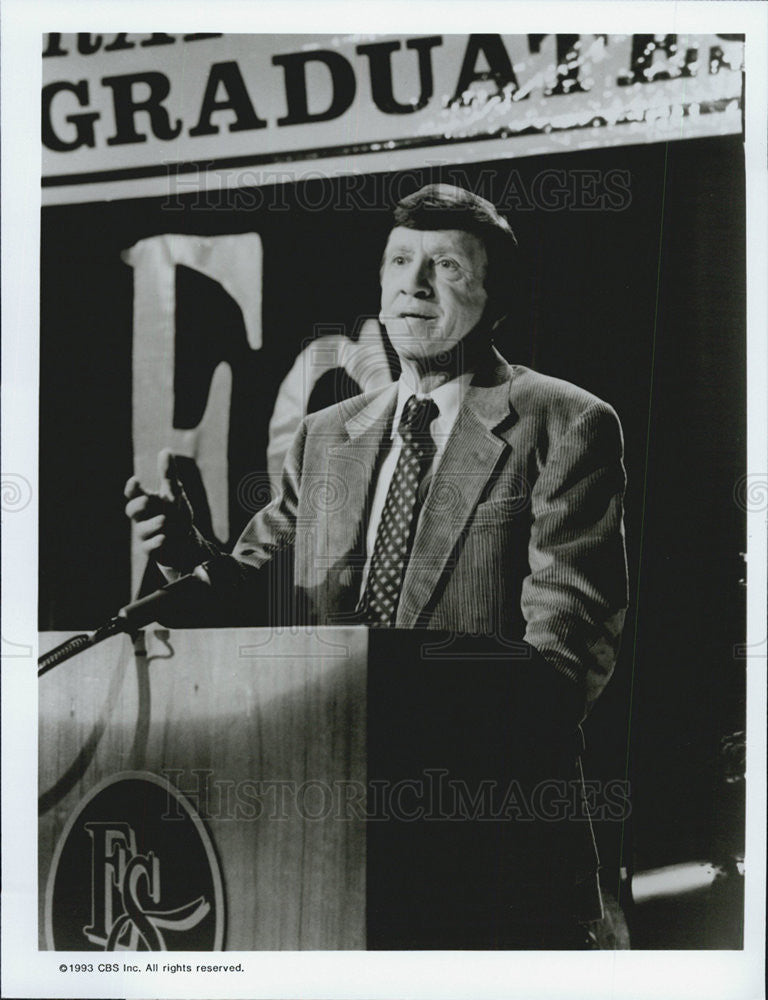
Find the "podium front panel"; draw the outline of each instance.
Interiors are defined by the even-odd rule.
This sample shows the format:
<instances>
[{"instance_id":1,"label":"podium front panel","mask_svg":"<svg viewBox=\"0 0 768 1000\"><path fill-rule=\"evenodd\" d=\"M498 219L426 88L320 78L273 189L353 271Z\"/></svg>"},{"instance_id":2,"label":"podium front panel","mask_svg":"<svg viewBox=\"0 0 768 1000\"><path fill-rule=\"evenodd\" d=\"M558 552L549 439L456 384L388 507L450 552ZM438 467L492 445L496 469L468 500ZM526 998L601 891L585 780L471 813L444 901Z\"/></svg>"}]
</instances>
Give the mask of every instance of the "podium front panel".
<instances>
[{"instance_id":1,"label":"podium front panel","mask_svg":"<svg viewBox=\"0 0 768 1000\"><path fill-rule=\"evenodd\" d=\"M41 948L122 949L157 947L158 933L168 949L193 950L202 924L217 924L202 946L244 950L360 949L365 947L365 886L366 680L367 632L363 629L281 631L264 629L166 630L154 627L133 644L122 636L79 654L40 679L39 695L39 864ZM126 903L125 871L132 862L134 903L156 929L143 922L145 934L128 922L107 940ZM67 636L44 632L39 640L42 654ZM129 792L138 799L129 815L119 814ZM186 928L207 907L205 918ZM214 898L220 873L221 900ZM196 840L190 817L200 829ZM158 801L156 788L168 790Z\"/></svg>"},{"instance_id":2,"label":"podium front panel","mask_svg":"<svg viewBox=\"0 0 768 1000\"><path fill-rule=\"evenodd\" d=\"M596 861L590 825L580 806L582 785L566 720L570 702L560 696L556 674L525 650L492 639L407 630L348 628L178 630L153 628L132 643L126 636L110 640L60 665L40 680L40 939L42 948L112 950L216 950L465 949L546 947L555 924L570 934L570 914L577 905L592 912ZM544 795L535 823L529 792ZM63 637L45 633L40 647L51 649Z\"/></svg>"}]
</instances>

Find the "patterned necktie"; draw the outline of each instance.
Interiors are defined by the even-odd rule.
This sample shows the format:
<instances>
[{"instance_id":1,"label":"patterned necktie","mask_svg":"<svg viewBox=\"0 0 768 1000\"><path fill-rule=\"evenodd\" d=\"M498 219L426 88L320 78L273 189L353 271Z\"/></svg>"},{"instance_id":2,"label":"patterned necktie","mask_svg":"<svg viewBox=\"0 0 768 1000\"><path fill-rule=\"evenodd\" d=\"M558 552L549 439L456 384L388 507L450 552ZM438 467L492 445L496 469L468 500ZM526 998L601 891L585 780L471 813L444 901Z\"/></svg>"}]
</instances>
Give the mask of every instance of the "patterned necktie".
<instances>
[{"instance_id":1,"label":"patterned necktie","mask_svg":"<svg viewBox=\"0 0 768 1000\"><path fill-rule=\"evenodd\" d=\"M403 442L395 471L387 495L380 523L378 527L367 581L359 607L365 621L370 624L390 626L394 625L401 588L421 501L419 488L435 454L435 445L428 428L440 411L432 398L421 399L411 396L405 404L399 426L399 431Z\"/></svg>"}]
</instances>

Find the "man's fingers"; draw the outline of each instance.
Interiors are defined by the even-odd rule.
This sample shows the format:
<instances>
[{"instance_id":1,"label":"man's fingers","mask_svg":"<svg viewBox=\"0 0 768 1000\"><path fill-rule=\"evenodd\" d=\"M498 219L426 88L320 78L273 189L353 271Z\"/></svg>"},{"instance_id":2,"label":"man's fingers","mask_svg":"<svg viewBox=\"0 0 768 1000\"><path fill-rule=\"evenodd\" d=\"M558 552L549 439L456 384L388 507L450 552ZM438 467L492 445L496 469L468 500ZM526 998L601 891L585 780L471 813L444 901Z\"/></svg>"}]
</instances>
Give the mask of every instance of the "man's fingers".
<instances>
[{"instance_id":1,"label":"man's fingers","mask_svg":"<svg viewBox=\"0 0 768 1000\"><path fill-rule=\"evenodd\" d=\"M145 553L148 554L155 551L160 548L165 544L166 538L165 534L159 533L148 539L142 541L142 547Z\"/></svg>"},{"instance_id":2,"label":"man's fingers","mask_svg":"<svg viewBox=\"0 0 768 1000\"><path fill-rule=\"evenodd\" d=\"M133 520L138 521L144 521L148 519L167 512L167 508L168 502L154 494L145 494L131 500L126 504L125 511L126 515Z\"/></svg>"},{"instance_id":3,"label":"man's fingers","mask_svg":"<svg viewBox=\"0 0 768 1000\"><path fill-rule=\"evenodd\" d=\"M141 520L147 516L146 511L149 499L146 495L142 495L129 500L125 507L125 512L128 517L133 520Z\"/></svg>"},{"instance_id":4,"label":"man's fingers","mask_svg":"<svg viewBox=\"0 0 768 1000\"><path fill-rule=\"evenodd\" d=\"M144 491L141 486L137 476L131 476L127 481L124 490L124 497L128 500L144 495Z\"/></svg>"},{"instance_id":5,"label":"man's fingers","mask_svg":"<svg viewBox=\"0 0 768 1000\"><path fill-rule=\"evenodd\" d=\"M141 521L137 521L137 530L139 538L143 542L147 541L161 534L165 539L165 530L166 520L165 515L160 514L154 517Z\"/></svg>"},{"instance_id":6,"label":"man's fingers","mask_svg":"<svg viewBox=\"0 0 768 1000\"><path fill-rule=\"evenodd\" d=\"M178 477L174 455L171 449L166 448L161 450L158 455L158 473L160 482L159 489L160 495L171 501L176 501L183 493L183 488Z\"/></svg>"}]
</instances>

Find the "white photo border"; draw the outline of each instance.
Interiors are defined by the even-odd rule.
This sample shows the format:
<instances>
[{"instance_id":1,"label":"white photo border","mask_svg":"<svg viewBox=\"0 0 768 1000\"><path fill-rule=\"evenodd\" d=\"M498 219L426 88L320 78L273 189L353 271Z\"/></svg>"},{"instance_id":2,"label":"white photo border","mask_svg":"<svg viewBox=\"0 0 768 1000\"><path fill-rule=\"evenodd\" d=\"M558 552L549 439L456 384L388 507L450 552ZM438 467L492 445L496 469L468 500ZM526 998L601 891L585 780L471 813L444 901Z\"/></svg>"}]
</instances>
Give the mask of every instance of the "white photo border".
<instances>
[{"instance_id":1,"label":"white photo border","mask_svg":"<svg viewBox=\"0 0 768 1000\"><path fill-rule=\"evenodd\" d=\"M37 951L37 688L34 665L37 653L37 441L39 303L41 35L47 31L163 30L290 33L299 24L302 32L376 33L410 31L468 32L483 28L513 33L545 29L555 23L561 31L742 32L746 35L746 129L748 276L748 471L765 493L768 482L767 459L768 201L766 182L766 126L768 6L746 2L553 3L386 0L358 3L341 0L223 0L215 5L176 0L39 0L4 0L2 12L2 481L4 515L2 523L2 825L2 994L15 997L255 997L412 998L609 997L689 997L693 1000L744 1000L763 995L765 912L766 526L765 509L748 512L748 702L746 915L744 949L740 952L482 953L230 953L227 958L243 964L246 974L206 976L160 974L138 977L61 974L61 954ZM28 491L27 502L6 517L6 489ZM172 960L194 962L199 956L172 952ZM67 965L83 957L67 952Z\"/></svg>"}]
</instances>

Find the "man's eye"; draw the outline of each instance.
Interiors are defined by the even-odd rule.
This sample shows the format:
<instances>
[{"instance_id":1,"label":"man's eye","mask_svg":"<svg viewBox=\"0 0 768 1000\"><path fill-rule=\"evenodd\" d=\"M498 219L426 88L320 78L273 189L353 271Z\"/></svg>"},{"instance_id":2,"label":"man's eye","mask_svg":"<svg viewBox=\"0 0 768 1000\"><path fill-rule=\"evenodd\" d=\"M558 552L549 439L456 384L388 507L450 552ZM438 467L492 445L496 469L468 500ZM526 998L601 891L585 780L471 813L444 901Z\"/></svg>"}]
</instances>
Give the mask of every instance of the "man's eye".
<instances>
[{"instance_id":1,"label":"man's eye","mask_svg":"<svg viewBox=\"0 0 768 1000\"><path fill-rule=\"evenodd\" d=\"M460 270L458 262L450 258L442 258L437 261L438 268L445 271L454 272Z\"/></svg>"},{"instance_id":2,"label":"man's eye","mask_svg":"<svg viewBox=\"0 0 768 1000\"><path fill-rule=\"evenodd\" d=\"M392 259L392 263L400 266L406 264L406 258L402 255L395 255Z\"/></svg>"}]
</instances>

